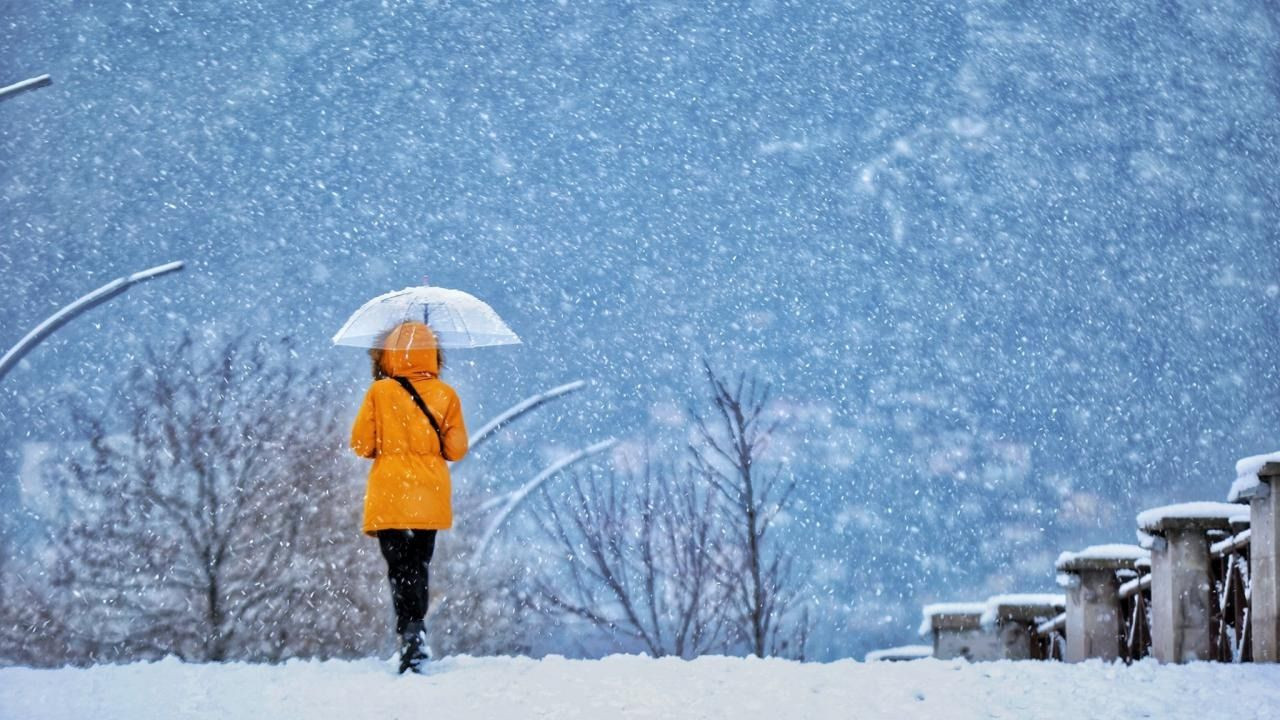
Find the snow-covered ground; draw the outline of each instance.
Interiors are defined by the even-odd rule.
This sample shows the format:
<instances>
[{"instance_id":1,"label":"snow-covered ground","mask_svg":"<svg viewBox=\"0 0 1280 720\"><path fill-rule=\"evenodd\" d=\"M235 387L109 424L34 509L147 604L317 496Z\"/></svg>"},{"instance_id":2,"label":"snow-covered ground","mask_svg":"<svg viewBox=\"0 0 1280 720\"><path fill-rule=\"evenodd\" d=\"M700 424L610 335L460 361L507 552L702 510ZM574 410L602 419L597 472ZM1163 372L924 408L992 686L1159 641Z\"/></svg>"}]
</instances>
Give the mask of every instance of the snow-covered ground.
<instances>
[{"instance_id":1,"label":"snow-covered ground","mask_svg":"<svg viewBox=\"0 0 1280 720\"><path fill-rule=\"evenodd\" d=\"M662 718L769 718L894 718L1068 718L1078 720L1121 718L1273 718L1280 703L1280 665L1197 664L1165 667L1148 660L1130 667L1093 662L1077 665L1043 662L970 663L929 659L902 663L862 663L849 660L826 664L714 657L688 661L616 655L599 661L507 658L449 658L436 662L429 676L395 676L382 661L291 662L280 667L240 664L188 665L170 659L159 663L58 670L0 669L0 718L91 718L95 720L163 718L377 719L410 718Z\"/></svg>"}]
</instances>

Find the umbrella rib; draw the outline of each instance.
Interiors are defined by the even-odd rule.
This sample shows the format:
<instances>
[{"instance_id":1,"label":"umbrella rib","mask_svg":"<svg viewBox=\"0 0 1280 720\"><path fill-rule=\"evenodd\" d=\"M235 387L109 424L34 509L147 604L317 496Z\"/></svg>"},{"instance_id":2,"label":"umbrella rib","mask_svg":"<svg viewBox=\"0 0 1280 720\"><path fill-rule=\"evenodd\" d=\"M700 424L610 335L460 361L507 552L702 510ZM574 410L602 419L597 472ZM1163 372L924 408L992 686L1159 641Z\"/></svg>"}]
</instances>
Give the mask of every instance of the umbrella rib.
<instances>
[{"instance_id":1,"label":"umbrella rib","mask_svg":"<svg viewBox=\"0 0 1280 720\"><path fill-rule=\"evenodd\" d=\"M475 347L475 341L468 323L462 313L458 313L458 324L462 327L464 334L468 339L468 346Z\"/></svg>"}]
</instances>

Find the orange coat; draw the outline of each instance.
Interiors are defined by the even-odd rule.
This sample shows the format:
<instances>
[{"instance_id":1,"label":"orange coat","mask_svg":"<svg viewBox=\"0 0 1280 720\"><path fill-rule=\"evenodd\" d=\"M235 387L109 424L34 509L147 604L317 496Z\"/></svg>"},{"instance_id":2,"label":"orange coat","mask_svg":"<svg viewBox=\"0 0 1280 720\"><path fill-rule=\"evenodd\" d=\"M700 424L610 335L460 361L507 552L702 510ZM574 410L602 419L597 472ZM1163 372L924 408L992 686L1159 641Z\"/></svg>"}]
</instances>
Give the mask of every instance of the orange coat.
<instances>
[{"instance_id":1,"label":"orange coat","mask_svg":"<svg viewBox=\"0 0 1280 720\"><path fill-rule=\"evenodd\" d=\"M468 451L468 438L458 397L453 388L437 378L439 370L434 335L423 323L404 323L389 334L380 365L387 375L409 379L440 425L442 444L428 421L407 391L392 379L376 380L368 389L351 431L351 447L359 456L373 459L364 505L363 532L372 535L383 529L446 529L452 525L450 472L446 461L460 460Z\"/></svg>"}]
</instances>

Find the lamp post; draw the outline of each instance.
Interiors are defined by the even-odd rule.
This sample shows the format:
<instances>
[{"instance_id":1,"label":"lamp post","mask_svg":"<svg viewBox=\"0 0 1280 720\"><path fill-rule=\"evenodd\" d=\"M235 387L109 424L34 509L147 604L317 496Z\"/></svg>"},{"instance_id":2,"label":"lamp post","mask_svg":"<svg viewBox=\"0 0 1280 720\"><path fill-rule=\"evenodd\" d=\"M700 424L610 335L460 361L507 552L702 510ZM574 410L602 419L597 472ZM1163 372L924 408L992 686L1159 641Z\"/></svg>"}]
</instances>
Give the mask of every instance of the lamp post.
<instances>
[{"instance_id":1,"label":"lamp post","mask_svg":"<svg viewBox=\"0 0 1280 720\"><path fill-rule=\"evenodd\" d=\"M45 74L0 88L0 100L6 99L25 91L35 89L52 84L51 75Z\"/></svg>"},{"instance_id":2,"label":"lamp post","mask_svg":"<svg viewBox=\"0 0 1280 720\"><path fill-rule=\"evenodd\" d=\"M46 319L32 330L0 358L0 379L32 349L50 334L80 314L122 293L133 285L170 273L180 271L185 267L183 261L176 261L118 278L70 303Z\"/></svg>"}]
</instances>

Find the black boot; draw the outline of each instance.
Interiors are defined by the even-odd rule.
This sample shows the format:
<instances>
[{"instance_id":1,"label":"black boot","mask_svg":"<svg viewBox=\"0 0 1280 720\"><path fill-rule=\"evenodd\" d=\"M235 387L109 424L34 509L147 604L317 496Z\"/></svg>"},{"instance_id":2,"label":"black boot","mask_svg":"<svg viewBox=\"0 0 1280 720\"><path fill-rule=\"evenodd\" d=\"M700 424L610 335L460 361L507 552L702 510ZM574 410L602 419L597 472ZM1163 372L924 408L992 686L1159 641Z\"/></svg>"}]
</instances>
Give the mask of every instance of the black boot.
<instances>
[{"instance_id":1,"label":"black boot","mask_svg":"<svg viewBox=\"0 0 1280 720\"><path fill-rule=\"evenodd\" d=\"M425 631L422 622L413 622L408 624L401 636L399 673L403 674L408 671L419 673L424 671L429 658L426 649Z\"/></svg>"}]
</instances>

